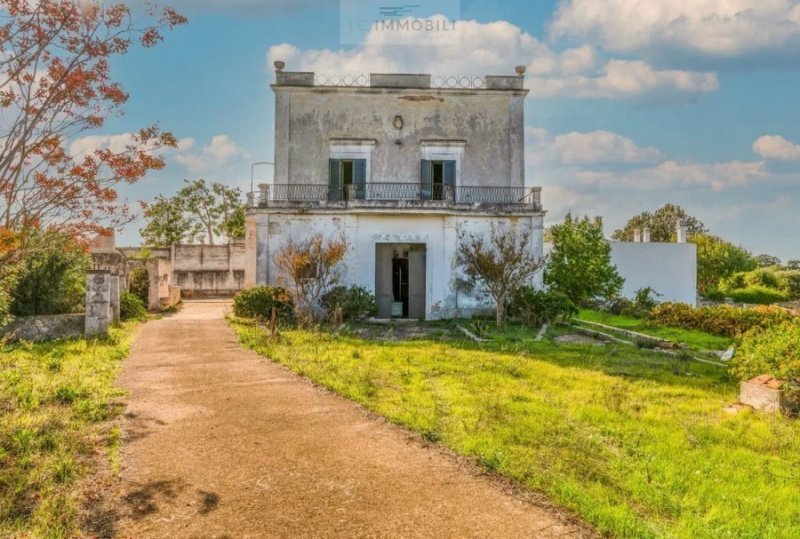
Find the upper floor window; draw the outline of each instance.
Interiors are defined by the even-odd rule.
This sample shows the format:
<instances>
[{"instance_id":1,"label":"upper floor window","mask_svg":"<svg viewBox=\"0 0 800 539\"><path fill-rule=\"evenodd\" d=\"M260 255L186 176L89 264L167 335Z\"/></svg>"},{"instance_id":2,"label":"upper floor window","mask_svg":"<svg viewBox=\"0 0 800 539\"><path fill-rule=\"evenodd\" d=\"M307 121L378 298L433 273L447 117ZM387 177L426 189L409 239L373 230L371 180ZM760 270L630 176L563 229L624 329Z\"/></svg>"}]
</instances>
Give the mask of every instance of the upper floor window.
<instances>
[{"instance_id":1,"label":"upper floor window","mask_svg":"<svg viewBox=\"0 0 800 539\"><path fill-rule=\"evenodd\" d=\"M452 199L455 191L457 163L456 160L433 160L423 159L421 162L421 184L422 198L426 200L448 200Z\"/></svg>"},{"instance_id":2,"label":"upper floor window","mask_svg":"<svg viewBox=\"0 0 800 539\"><path fill-rule=\"evenodd\" d=\"M365 199L367 186L369 179L371 154L376 143L375 139L331 139L330 144L329 175L328 182L329 200Z\"/></svg>"},{"instance_id":3,"label":"upper floor window","mask_svg":"<svg viewBox=\"0 0 800 539\"><path fill-rule=\"evenodd\" d=\"M331 158L329 161L329 200L346 200L349 198L364 199L366 194L367 163L367 159L337 159Z\"/></svg>"}]
</instances>

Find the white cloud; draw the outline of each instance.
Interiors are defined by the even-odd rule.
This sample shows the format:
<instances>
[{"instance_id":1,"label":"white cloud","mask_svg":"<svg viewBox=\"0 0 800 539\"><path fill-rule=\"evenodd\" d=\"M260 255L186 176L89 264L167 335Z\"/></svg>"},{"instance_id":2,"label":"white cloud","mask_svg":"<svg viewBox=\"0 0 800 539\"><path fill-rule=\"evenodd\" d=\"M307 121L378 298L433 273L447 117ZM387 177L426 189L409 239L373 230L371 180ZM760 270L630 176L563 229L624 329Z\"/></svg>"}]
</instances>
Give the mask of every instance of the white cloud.
<instances>
[{"instance_id":1,"label":"white cloud","mask_svg":"<svg viewBox=\"0 0 800 539\"><path fill-rule=\"evenodd\" d=\"M178 145L178 153L175 157L176 161L186 167L190 172L201 173L220 168L235 158L243 158L247 156L246 152L239 147L228 135L221 134L213 137L210 142L198 151L191 151L195 143L194 139L182 139Z\"/></svg>"},{"instance_id":2,"label":"white cloud","mask_svg":"<svg viewBox=\"0 0 800 539\"><path fill-rule=\"evenodd\" d=\"M586 45L561 51L555 51L515 25L505 21L482 23L474 21L459 21L456 25L455 43L423 43L417 34L410 31L400 36L403 45L392 45L399 39L395 32L391 37L376 29L369 31L363 45L346 49L302 49L286 43L271 47L267 54L269 67L276 60L286 61L288 70L323 73L420 72L442 75L462 75L511 74L514 65L525 65L528 71L526 84L534 97L613 98L671 95L690 95L714 91L719 87L715 73L655 69L643 61L614 59L603 62L595 49Z\"/></svg>"},{"instance_id":3,"label":"white cloud","mask_svg":"<svg viewBox=\"0 0 800 539\"><path fill-rule=\"evenodd\" d=\"M116 153L123 152L129 144L133 143L133 136L130 132L114 135L94 135L86 136L76 139L70 144L69 153L74 157L79 158L90 154L99 149L110 149Z\"/></svg>"},{"instance_id":4,"label":"white cloud","mask_svg":"<svg viewBox=\"0 0 800 539\"><path fill-rule=\"evenodd\" d=\"M663 189L679 186L689 187L693 186L708 187L715 191L721 191L730 186L742 186L754 181L767 179L771 177L766 169L764 161L734 161L704 164L694 163L679 163L670 159L652 167L616 172L582 170L576 173L576 177L582 182L588 184L600 184L606 188L621 189L638 189L642 190Z\"/></svg>"},{"instance_id":5,"label":"white cloud","mask_svg":"<svg viewBox=\"0 0 800 539\"><path fill-rule=\"evenodd\" d=\"M551 164L570 166L582 166L624 164L643 164L659 162L662 153L656 148L639 146L631 139L618 134L603 130L588 132L572 132L552 137L547 131L541 128L528 127L526 131L530 161L535 165Z\"/></svg>"},{"instance_id":6,"label":"white cloud","mask_svg":"<svg viewBox=\"0 0 800 539\"><path fill-rule=\"evenodd\" d=\"M780 136L774 135L764 135L755 141L752 146L754 152L764 158L785 161L789 161L800 160L800 144L796 144Z\"/></svg>"},{"instance_id":7,"label":"white cloud","mask_svg":"<svg viewBox=\"0 0 800 539\"><path fill-rule=\"evenodd\" d=\"M800 44L800 1L792 0L632 0L561 0L549 28L554 37L569 37L585 42L595 43L608 51L648 55L668 62L677 55L693 55L711 59L726 59L770 54L797 58Z\"/></svg>"}]
</instances>

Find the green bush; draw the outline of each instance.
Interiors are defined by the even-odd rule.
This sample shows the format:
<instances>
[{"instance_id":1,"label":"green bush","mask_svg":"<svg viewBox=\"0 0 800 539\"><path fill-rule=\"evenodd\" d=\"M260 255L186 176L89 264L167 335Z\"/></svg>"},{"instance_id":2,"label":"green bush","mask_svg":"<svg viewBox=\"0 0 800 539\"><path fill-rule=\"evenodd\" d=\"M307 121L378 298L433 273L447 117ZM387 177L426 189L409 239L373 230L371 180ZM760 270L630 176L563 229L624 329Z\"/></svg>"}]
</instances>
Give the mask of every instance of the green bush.
<instances>
[{"instance_id":1,"label":"green bush","mask_svg":"<svg viewBox=\"0 0 800 539\"><path fill-rule=\"evenodd\" d=\"M704 294L704 298L711 301L724 301L726 298L726 294L722 290L715 288L711 288Z\"/></svg>"},{"instance_id":2,"label":"green bush","mask_svg":"<svg viewBox=\"0 0 800 539\"><path fill-rule=\"evenodd\" d=\"M294 321L294 305L291 296L284 288L267 286L260 286L239 292L235 295L233 303L233 311L236 316L244 318L259 318L266 319L270 318L272 309L276 308L280 321L285 322Z\"/></svg>"},{"instance_id":3,"label":"green bush","mask_svg":"<svg viewBox=\"0 0 800 539\"><path fill-rule=\"evenodd\" d=\"M128 277L130 292L136 296L147 306L149 291L149 277L146 268L139 266L131 270Z\"/></svg>"},{"instance_id":4,"label":"green bush","mask_svg":"<svg viewBox=\"0 0 800 539\"><path fill-rule=\"evenodd\" d=\"M781 285L780 280L776 272L769 269L759 269L745 274L745 281L746 287L762 287L774 289L780 289Z\"/></svg>"},{"instance_id":5,"label":"green bush","mask_svg":"<svg viewBox=\"0 0 800 539\"><path fill-rule=\"evenodd\" d=\"M18 279L12 293L11 313L18 316L74 313L83 311L85 302L85 287L86 273L90 265L90 257L84 247L68 236L51 234L39 239L43 247L24 259L18 269Z\"/></svg>"},{"instance_id":6,"label":"green bush","mask_svg":"<svg viewBox=\"0 0 800 539\"><path fill-rule=\"evenodd\" d=\"M800 380L800 321L790 321L768 328L755 328L749 331L743 336L741 344L731 364L731 370L739 379L746 380L763 374L767 374L783 380Z\"/></svg>"},{"instance_id":7,"label":"green bush","mask_svg":"<svg viewBox=\"0 0 800 539\"><path fill-rule=\"evenodd\" d=\"M533 326L539 326L545 323L551 323L562 320L568 320L577 315L579 310L566 294L555 291L543 291L528 287L523 287L514 295L508 310L510 316L518 318L526 324Z\"/></svg>"},{"instance_id":8,"label":"green bush","mask_svg":"<svg viewBox=\"0 0 800 539\"><path fill-rule=\"evenodd\" d=\"M775 307L763 306L745 309L726 305L696 308L686 304L678 303L664 303L654 308L648 316L648 324L703 331L715 335L734 338L754 328L766 328L781 324L786 321L797 320L794 316L782 309Z\"/></svg>"},{"instance_id":9,"label":"green bush","mask_svg":"<svg viewBox=\"0 0 800 539\"><path fill-rule=\"evenodd\" d=\"M123 291L120 296L120 314L122 320L144 320L147 316L147 311L145 305L139 297L132 293L127 291Z\"/></svg>"},{"instance_id":10,"label":"green bush","mask_svg":"<svg viewBox=\"0 0 800 539\"><path fill-rule=\"evenodd\" d=\"M786 270L777 273L780 280L781 286L781 290L788 295L790 299L795 300L800 299L800 270Z\"/></svg>"},{"instance_id":11,"label":"green bush","mask_svg":"<svg viewBox=\"0 0 800 539\"><path fill-rule=\"evenodd\" d=\"M741 289L736 289L728 291L727 296L736 302L750 304L767 305L775 303L784 302L789 299L788 295L779 290L762 286L750 286L752 287Z\"/></svg>"},{"instance_id":12,"label":"green bush","mask_svg":"<svg viewBox=\"0 0 800 539\"><path fill-rule=\"evenodd\" d=\"M378 310L374 295L365 288L356 286L348 287L341 285L333 288L328 292L322 296L320 303L331 318L338 311L341 315L342 321L355 321L364 320L376 315Z\"/></svg>"}]
</instances>

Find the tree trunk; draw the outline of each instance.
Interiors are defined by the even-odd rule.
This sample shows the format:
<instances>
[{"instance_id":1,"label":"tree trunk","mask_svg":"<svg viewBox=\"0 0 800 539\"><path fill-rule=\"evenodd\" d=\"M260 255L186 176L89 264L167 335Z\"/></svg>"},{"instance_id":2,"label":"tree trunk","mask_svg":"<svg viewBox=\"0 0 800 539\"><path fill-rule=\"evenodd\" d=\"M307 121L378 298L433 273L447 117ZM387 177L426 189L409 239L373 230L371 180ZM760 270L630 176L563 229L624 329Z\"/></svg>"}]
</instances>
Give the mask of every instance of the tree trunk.
<instances>
[{"instance_id":1,"label":"tree trunk","mask_svg":"<svg viewBox=\"0 0 800 539\"><path fill-rule=\"evenodd\" d=\"M496 327L498 331L504 331L505 327L505 302L503 298L496 299Z\"/></svg>"}]
</instances>

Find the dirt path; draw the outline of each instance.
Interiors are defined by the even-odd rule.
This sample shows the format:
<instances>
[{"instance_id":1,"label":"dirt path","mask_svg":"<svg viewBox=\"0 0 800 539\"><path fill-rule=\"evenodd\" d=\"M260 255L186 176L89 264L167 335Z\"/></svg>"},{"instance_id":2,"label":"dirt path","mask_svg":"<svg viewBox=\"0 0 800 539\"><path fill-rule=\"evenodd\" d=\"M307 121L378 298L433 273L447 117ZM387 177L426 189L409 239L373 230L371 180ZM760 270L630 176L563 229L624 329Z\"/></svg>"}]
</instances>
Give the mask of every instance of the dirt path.
<instances>
[{"instance_id":1,"label":"dirt path","mask_svg":"<svg viewBox=\"0 0 800 539\"><path fill-rule=\"evenodd\" d=\"M124 435L122 479L113 497L108 534L129 538L416 537L581 537L582 530L554 512L511 496L500 481L482 476L436 447L427 447L406 432L368 414L354 404L313 385L285 369L241 348L223 318L226 303L188 303L179 314L146 324L118 381L131 392L123 424Z\"/></svg>"}]
</instances>

